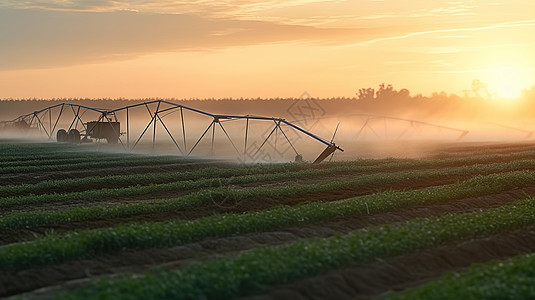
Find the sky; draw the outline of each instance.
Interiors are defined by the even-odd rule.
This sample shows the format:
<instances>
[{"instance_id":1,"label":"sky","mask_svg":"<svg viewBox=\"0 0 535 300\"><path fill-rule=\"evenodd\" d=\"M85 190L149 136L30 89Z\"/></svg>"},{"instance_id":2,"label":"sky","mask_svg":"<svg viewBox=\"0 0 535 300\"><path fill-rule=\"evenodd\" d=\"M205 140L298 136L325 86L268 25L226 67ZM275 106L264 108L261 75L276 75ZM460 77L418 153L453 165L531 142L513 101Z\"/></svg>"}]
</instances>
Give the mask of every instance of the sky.
<instances>
[{"instance_id":1,"label":"sky","mask_svg":"<svg viewBox=\"0 0 535 300\"><path fill-rule=\"evenodd\" d=\"M361 88L376 87L382 83L392 84L396 89L407 88L411 93L427 95L441 91L462 95L476 79L486 84L491 95L497 98L512 98L535 84L535 2L522 0L500 1L359 0L347 1L298 0L153 1L149 0L118 1L98 0L0 0L0 99L41 98L237 98L298 97L305 91L315 97L352 97Z\"/></svg>"}]
</instances>

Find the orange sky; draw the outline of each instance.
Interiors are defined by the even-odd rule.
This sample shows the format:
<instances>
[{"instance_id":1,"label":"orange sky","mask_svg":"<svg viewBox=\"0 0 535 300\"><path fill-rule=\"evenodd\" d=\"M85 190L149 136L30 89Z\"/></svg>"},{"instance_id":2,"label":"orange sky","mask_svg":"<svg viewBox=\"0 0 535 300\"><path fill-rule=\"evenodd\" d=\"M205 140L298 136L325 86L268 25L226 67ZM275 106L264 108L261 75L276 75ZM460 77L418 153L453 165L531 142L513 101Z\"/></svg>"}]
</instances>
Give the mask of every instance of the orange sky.
<instances>
[{"instance_id":1,"label":"orange sky","mask_svg":"<svg viewBox=\"0 0 535 300\"><path fill-rule=\"evenodd\" d=\"M515 97L523 89L535 85L535 1L459 1L389 0L328 1L316 0L264 1L160 1L140 0L128 1L86 0L24 1L8 0L0 2L0 98L108 97L115 98L173 97L177 98L268 97L298 97L304 90L316 97L353 96L361 87L376 87L383 82L393 84L395 88L407 88L414 94L444 91L461 95L463 90L470 89L472 80L478 79L487 84L490 92L496 97Z\"/></svg>"}]
</instances>

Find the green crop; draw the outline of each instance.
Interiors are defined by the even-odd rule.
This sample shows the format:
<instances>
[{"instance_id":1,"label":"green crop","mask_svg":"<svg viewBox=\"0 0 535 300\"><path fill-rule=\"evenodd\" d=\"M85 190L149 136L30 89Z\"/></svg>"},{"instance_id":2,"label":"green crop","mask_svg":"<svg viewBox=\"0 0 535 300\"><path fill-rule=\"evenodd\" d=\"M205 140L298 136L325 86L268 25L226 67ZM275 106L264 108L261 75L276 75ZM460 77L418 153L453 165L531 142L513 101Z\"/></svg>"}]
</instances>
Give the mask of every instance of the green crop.
<instances>
[{"instance_id":1,"label":"green crop","mask_svg":"<svg viewBox=\"0 0 535 300\"><path fill-rule=\"evenodd\" d=\"M391 225L361 229L346 235L339 235L325 239L305 240L282 246L262 247L233 256L195 263L175 271L163 271L141 275L125 275L120 280L107 278L94 281L89 287L61 294L57 299L229 299L244 293L265 288L271 285L294 281L298 279L317 275L356 262L367 262L375 258L399 255L451 242L494 234L500 232L535 224L535 200L527 199L510 205L473 213L446 215L437 218L417 219L401 225Z\"/></svg>"},{"instance_id":2,"label":"green crop","mask_svg":"<svg viewBox=\"0 0 535 300\"><path fill-rule=\"evenodd\" d=\"M82 191L92 189L99 186L117 188L138 185L144 185L187 180L196 180L201 178L224 177L240 176L250 174L259 174L305 170L325 170L316 172L318 175L345 174L364 172L379 172L414 169L419 168L442 167L454 165L462 165L466 166L478 163L495 163L502 160L529 158L533 156L533 152L517 153L507 155L494 155L475 158L460 158L441 160L420 161L412 160L407 161L391 160L385 160L380 164L372 164L368 161L360 160L349 162L328 164L317 166L290 164L267 165L248 167L234 167L230 164L226 165L224 169L218 169L207 167L200 170L189 172L171 172L147 174L104 176L98 176L70 179L44 181L34 184L24 184L0 186L0 193L3 197L30 194L54 193L77 190ZM313 173L303 173L307 176Z\"/></svg>"},{"instance_id":3,"label":"green crop","mask_svg":"<svg viewBox=\"0 0 535 300\"><path fill-rule=\"evenodd\" d=\"M410 289L397 295L393 294L389 295L387 299L397 300L412 299L423 299L454 300L461 299L465 300L494 299L514 300L529 299L535 299L535 254L519 255L519 256L503 261L497 261L486 264L477 264L472 266L469 271L462 273L451 273L440 279L434 280L415 288Z\"/></svg>"},{"instance_id":4,"label":"green crop","mask_svg":"<svg viewBox=\"0 0 535 300\"><path fill-rule=\"evenodd\" d=\"M61 211L43 211L17 212L0 218L0 228L7 228L12 229L51 225L73 222L140 215L160 212L180 210L206 205L220 201L239 202L250 198L268 195L272 197L281 196L297 192L313 191L315 189L307 186L291 186L300 190L292 190L288 185L279 187L261 187L244 189L232 188L205 189L183 197L155 201L150 203L138 203L101 207L82 207ZM399 192L390 191L338 201L323 203L313 203L300 206L294 209L298 211L306 211L308 206L312 207L320 213L318 220L328 220L336 217L353 215L365 212L375 213L397 208L436 203L467 197L499 192L535 183L535 172L516 172L493 175L481 176L460 183L418 190ZM294 218L301 220L306 220L310 218L297 213ZM337 182L328 184L338 186Z\"/></svg>"},{"instance_id":5,"label":"green crop","mask_svg":"<svg viewBox=\"0 0 535 300\"><path fill-rule=\"evenodd\" d=\"M45 159L32 157L31 159L20 160L14 161L0 162L0 168L13 167L38 166L57 165L64 165L84 163L89 162L93 162L97 161L105 164L111 161L122 160L124 159L129 160L136 160L142 157L125 154L122 155L118 155L96 156L92 155L86 156L80 155L75 157L63 158L59 158Z\"/></svg>"},{"instance_id":6,"label":"green crop","mask_svg":"<svg viewBox=\"0 0 535 300\"><path fill-rule=\"evenodd\" d=\"M0 169L0 174L24 173L50 171L60 171L75 170L96 168L109 167L114 167L151 164L152 165L156 164L177 163L190 163L196 161L193 159L175 156L176 157L168 156L162 156L144 157L126 157L105 162L97 161L99 160L71 164L27 166L22 166L4 167Z\"/></svg>"},{"instance_id":7,"label":"green crop","mask_svg":"<svg viewBox=\"0 0 535 300\"><path fill-rule=\"evenodd\" d=\"M281 206L270 210L240 214L219 215L188 221L181 220L139 224L135 223L120 225L114 227L73 232L62 235L49 235L24 244L16 244L0 247L0 268L22 268L26 266L55 263L129 249L137 249L184 244L210 237L222 237L234 234L271 230L287 226L294 226L316 222L332 220L342 217L353 215L379 212L401 207L422 204L428 204L493 192L502 189L524 186L526 182L535 180L535 172L516 172L478 177L459 184L406 192L388 192L334 202L315 202L295 207ZM212 191L206 190L203 198L199 197L196 201L212 201L218 197L226 197L226 194L212 194ZM42 219L53 218L59 215L43 214ZM168 205L187 205L178 201ZM246 196L251 195L249 190L243 190Z\"/></svg>"},{"instance_id":8,"label":"green crop","mask_svg":"<svg viewBox=\"0 0 535 300\"><path fill-rule=\"evenodd\" d=\"M79 189L83 191L92 189L96 186L112 186L115 188L126 187L138 185L150 185L180 181L195 180L218 177L232 177L253 174L261 174L291 171L289 165L281 165L276 167L234 168L220 168L208 167L193 171L185 171L128 175L102 176L98 176L70 179L44 181L34 184L28 184L0 186L0 194L5 195L43 194L49 192L54 192Z\"/></svg>"},{"instance_id":9,"label":"green crop","mask_svg":"<svg viewBox=\"0 0 535 300\"><path fill-rule=\"evenodd\" d=\"M71 151L59 152L54 151L46 154L43 153L39 154L34 154L30 155L32 161L45 160L66 160L80 158L92 158L97 159L109 157L119 157L123 155L129 155L127 154L120 154L100 152L75 152ZM28 154L5 156L2 154L0 154L0 162L3 163L20 162L28 160Z\"/></svg>"},{"instance_id":10,"label":"green crop","mask_svg":"<svg viewBox=\"0 0 535 300\"><path fill-rule=\"evenodd\" d=\"M225 180L218 178L206 179L194 181L184 181L144 186L134 186L125 188L93 190L60 194L50 194L0 198L0 207L6 207L23 204L52 203L79 201L99 201L122 197L148 195L165 192L182 192L186 190L226 185L272 181L310 176L313 175L317 176L332 173L332 169L324 170L305 170L297 172L250 175L229 178ZM347 188L357 188L369 184L380 185L406 182L433 177L437 178L454 175L465 176L469 174L479 174L483 172L489 173L523 169L535 168L535 160L525 160L499 164L465 166L443 170L430 170L414 172L403 172L387 174L378 174L362 176L325 183L304 185L298 184L290 184L265 188L263 194L273 196L287 196L307 192L323 192Z\"/></svg>"}]
</instances>

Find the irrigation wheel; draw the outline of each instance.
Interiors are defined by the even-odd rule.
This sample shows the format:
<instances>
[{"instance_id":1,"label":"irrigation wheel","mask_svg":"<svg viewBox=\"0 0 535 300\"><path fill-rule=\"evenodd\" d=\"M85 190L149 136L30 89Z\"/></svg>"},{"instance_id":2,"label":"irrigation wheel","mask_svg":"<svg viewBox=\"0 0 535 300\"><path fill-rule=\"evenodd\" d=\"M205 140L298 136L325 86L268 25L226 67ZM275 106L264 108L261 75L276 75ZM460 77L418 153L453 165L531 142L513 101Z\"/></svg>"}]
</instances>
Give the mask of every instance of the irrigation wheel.
<instances>
[{"instance_id":1,"label":"irrigation wheel","mask_svg":"<svg viewBox=\"0 0 535 300\"><path fill-rule=\"evenodd\" d=\"M60 143L67 142L68 136L68 135L66 131L67 130L62 129L58 130L56 135L57 141L58 142Z\"/></svg>"},{"instance_id":2,"label":"irrigation wheel","mask_svg":"<svg viewBox=\"0 0 535 300\"><path fill-rule=\"evenodd\" d=\"M68 142L75 144L79 144L81 139L80 136L80 132L76 129L71 129L68 134Z\"/></svg>"}]
</instances>

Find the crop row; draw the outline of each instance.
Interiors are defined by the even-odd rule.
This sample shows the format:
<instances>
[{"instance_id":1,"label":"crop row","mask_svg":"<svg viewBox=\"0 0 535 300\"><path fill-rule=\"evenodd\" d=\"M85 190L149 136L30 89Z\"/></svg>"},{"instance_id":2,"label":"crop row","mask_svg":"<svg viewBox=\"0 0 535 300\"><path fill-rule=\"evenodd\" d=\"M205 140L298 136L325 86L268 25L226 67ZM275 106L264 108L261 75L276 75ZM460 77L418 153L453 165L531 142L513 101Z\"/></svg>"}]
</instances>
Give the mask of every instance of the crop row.
<instances>
[{"instance_id":1,"label":"crop row","mask_svg":"<svg viewBox=\"0 0 535 300\"><path fill-rule=\"evenodd\" d=\"M29 160L27 156L27 158L22 160L8 161L0 161L0 168L13 167L38 166L55 165L59 165L74 164L86 162L93 162L97 161L102 162L106 162L114 160L121 160L125 159L128 160L132 159L133 160L143 158L140 156L136 156L129 154L124 154L122 155L78 155L73 157L53 158L39 158L31 157Z\"/></svg>"},{"instance_id":2,"label":"crop row","mask_svg":"<svg viewBox=\"0 0 535 300\"><path fill-rule=\"evenodd\" d=\"M206 161L204 162L196 162L180 164L175 163L165 164L146 164L138 165L134 164L130 166L108 167L104 166L99 168L94 168L75 170L52 172L20 173L0 175L0 189L4 186L14 187L23 185L31 187L33 185L48 182L54 182L59 180L82 179L92 177L100 177L103 183L102 179L113 176L118 176L138 174L162 174L172 172L193 170L213 167L222 168L233 167L229 164L225 164L220 161ZM53 193L62 193L74 191L81 191L98 188L105 188L111 186L105 183L101 186L90 186L86 185L79 187L75 187L69 190L60 186L56 189L49 190L37 188L35 193L29 192L27 193L21 190L15 189L23 193L18 195ZM11 196L13 194L6 193L0 194L0 198Z\"/></svg>"},{"instance_id":3,"label":"crop row","mask_svg":"<svg viewBox=\"0 0 535 300\"><path fill-rule=\"evenodd\" d=\"M507 144L502 146L492 147L487 147L479 145L473 146L472 147L462 146L459 148L451 148L441 152L432 155L432 157L437 158L439 157L444 158L461 157L465 157L469 156L474 157L482 155L506 154L518 152L535 151L535 146L532 144Z\"/></svg>"},{"instance_id":4,"label":"crop row","mask_svg":"<svg viewBox=\"0 0 535 300\"><path fill-rule=\"evenodd\" d=\"M192 171L178 171L159 173L138 174L132 175L97 176L80 178L44 181L34 184L25 184L0 186L0 195L12 195L10 196L29 194L43 194L49 192L66 191L78 189L82 191L90 189L94 187L112 187L116 188L133 186L138 185L144 185L170 183L178 181L195 180L206 178L242 176L244 175L273 173L282 172L282 173L297 170L297 165L293 164L280 164L282 165L262 166L257 166L249 168L221 168L207 167Z\"/></svg>"},{"instance_id":5,"label":"crop row","mask_svg":"<svg viewBox=\"0 0 535 300\"><path fill-rule=\"evenodd\" d=\"M116 154L110 153L88 152L67 152L60 153L51 152L52 157L49 158L41 156L34 157L32 154L32 160L28 160L28 155L16 156L20 161L2 161L0 156L0 167L2 167L1 173L31 172L39 170L35 166L42 166L40 169L52 171L61 170L60 164L64 164L68 162L74 163L79 162L97 163L100 161L104 162L118 159ZM488 162L499 159L519 159L533 156L533 151L524 151L510 154L483 155L478 157L449 158L449 159L430 161L421 161L420 164L413 162L413 164L422 166L445 165L456 162L469 161L481 163L488 161ZM124 153L119 160L153 159L157 162L162 159L184 159L184 157L169 156L163 157L148 157L138 156L124 157ZM359 160L349 163L352 165L371 165L370 160ZM401 163L410 161L404 160L397 160L389 159ZM388 159L379 161L380 163L388 162ZM65 168L69 169L77 169L73 166ZM376 165L378 160L372 160ZM331 165L337 165L341 163L335 163ZM82 168L87 165L81 165Z\"/></svg>"},{"instance_id":6,"label":"crop row","mask_svg":"<svg viewBox=\"0 0 535 300\"><path fill-rule=\"evenodd\" d=\"M221 201L234 203L261 196L286 196L292 193L315 190L307 186L302 186L297 191L295 186L281 186L277 187L262 187L243 189L228 188L206 189L183 197L157 201L150 203L137 203L103 207L81 207L60 211L35 211L14 213L0 218L0 229L6 229L29 228L39 226L55 225L83 221L105 219L180 210L197 207ZM339 201L321 203L305 204L289 210L306 211L308 206L319 207L324 213L321 220L329 220L334 216L347 216L361 213L365 211L375 213L397 208L436 203L467 197L500 192L529 185L535 184L535 172L515 172L495 175L481 176L456 184L406 192L386 192ZM309 220L299 215L300 220ZM271 210L264 213L270 214ZM333 211L332 216L328 212ZM335 183L336 187L341 187Z\"/></svg>"},{"instance_id":7,"label":"crop row","mask_svg":"<svg viewBox=\"0 0 535 300\"><path fill-rule=\"evenodd\" d=\"M56 156L63 154L68 155L85 154L94 153L96 157L100 153L104 154L104 151L96 151L99 149L93 145L77 145L52 143L21 143L5 144L0 140L0 161L7 161L25 156L28 157L39 156L41 157Z\"/></svg>"},{"instance_id":8,"label":"crop row","mask_svg":"<svg viewBox=\"0 0 535 300\"><path fill-rule=\"evenodd\" d=\"M75 145L64 144L50 143L22 143L19 141L9 141L2 138L0 145L0 150L1 156L17 155L22 152L34 153L41 152L49 153L55 150L59 150L63 149L68 150L76 149Z\"/></svg>"},{"instance_id":9,"label":"crop row","mask_svg":"<svg viewBox=\"0 0 535 300\"><path fill-rule=\"evenodd\" d=\"M535 254L525 254L503 261L497 261L486 264L478 264L471 267L469 271L462 273L451 273L440 279L434 280L423 285L406 291L398 295L391 295L387 298L393 300L416 299L425 299L454 300L461 299L465 300L494 299L508 299L512 300L527 299L535 299Z\"/></svg>"},{"instance_id":10,"label":"crop row","mask_svg":"<svg viewBox=\"0 0 535 300\"><path fill-rule=\"evenodd\" d=\"M345 164L333 164L326 168L317 168L309 169L297 164L284 164L256 166L247 168L243 167L227 168L223 169L217 168L206 168L194 171L128 175L124 175L108 176L104 177L100 176L70 179L45 181L34 184L24 184L0 186L0 195L6 195L42 194L48 192L56 192L59 190L72 190L76 188L83 190L96 186L112 186L115 188L139 185L170 183L178 181L189 180L197 180L202 178L225 177L233 177L251 174L282 173L302 171L293 178L317 175L322 175L335 174L339 172L346 174L350 173L367 172L376 172L403 169L407 169L413 167L422 165L417 161L410 161L406 162L400 162L386 163L382 165L370 165L362 164L354 165L353 163ZM292 178L290 174L284 175L288 178Z\"/></svg>"},{"instance_id":11,"label":"crop row","mask_svg":"<svg viewBox=\"0 0 535 300\"><path fill-rule=\"evenodd\" d=\"M461 183L427 189L398 192L386 192L333 202L314 202L294 207L282 206L268 210L238 214L217 215L188 221L180 220L139 224L135 223L118 225L114 227L70 232L61 235L51 234L28 243L7 245L0 248L0 268L23 268L27 266L56 263L129 249L139 249L163 246L179 245L212 237L220 237L253 232L260 232L290 226L296 226L316 222L333 220L343 217L381 212L397 208L444 202L449 200L487 194L522 186L535 182L535 172L513 172L486 176L479 176ZM51 213L40 215L44 219L58 216ZM185 203L171 202L167 205L181 206ZM210 191L202 191L208 193L207 198L213 197ZM248 189L242 193L251 193ZM78 217L84 217L79 212ZM103 210L104 215L109 213Z\"/></svg>"},{"instance_id":12,"label":"crop row","mask_svg":"<svg viewBox=\"0 0 535 300\"><path fill-rule=\"evenodd\" d=\"M25 154L4 156L3 154L0 154L0 162L5 163L19 161L23 161L28 160L28 156L32 160L57 160L79 158L93 158L97 159L101 157L116 156L125 155L121 153L121 154L102 152L76 151L64 151L62 152L52 151L48 153L33 154L31 155Z\"/></svg>"},{"instance_id":13,"label":"crop row","mask_svg":"<svg viewBox=\"0 0 535 300\"><path fill-rule=\"evenodd\" d=\"M53 171L58 171L79 170L92 168L113 167L140 165L149 165L171 163L185 163L200 162L193 159L175 156L158 156L150 157L145 156L141 157L126 157L109 161L90 161L86 162L62 165L51 165L29 166L2 167L0 170L0 174L23 173Z\"/></svg>"},{"instance_id":14,"label":"crop row","mask_svg":"<svg viewBox=\"0 0 535 300\"><path fill-rule=\"evenodd\" d=\"M534 152L513 154L508 156L496 155L481 157L477 159L469 158L460 158L440 160L407 160L385 160L380 164L370 164L369 161L359 160L350 162L327 164L320 167L295 164L281 164L265 166L255 166L247 168L241 167L227 168L219 170L212 168L207 168L191 172L178 172L130 175L98 176L70 179L44 181L34 184L24 184L0 186L0 193L3 197L30 194L41 194L60 191L71 191L76 189L83 191L96 186L117 188L138 185L158 184L186 180L194 180L202 178L224 177L281 172L287 172L311 169L315 170L322 169L328 169L332 171L318 171L318 174L335 174L340 171L345 174L363 172L374 172L403 170L419 168L435 168L458 164L468 165L486 162L495 162L501 159L520 159L533 157Z\"/></svg>"},{"instance_id":15,"label":"crop row","mask_svg":"<svg viewBox=\"0 0 535 300\"><path fill-rule=\"evenodd\" d=\"M326 174L340 174L340 169L333 173L334 169L324 170L306 170L295 172L261 174L257 175L247 175L223 179L215 178L182 181L144 186L133 186L124 188L92 190L62 194L51 194L20 196L9 197L0 199L0 207L9 207L15 205L20 205L44 203L54 203L80 201L100 201L125 197L152 195L160 193L182 192L201 188L220 187L232 185L285 180L297 178L308 178L312 176L322 176ZM516 161L498 164L466 166L441 170L433 170L392 173L386 174L382 173L332 181L327 178L327 182L315 184L291 184L253 189L249 190L261 191L265 196L287 196L309 192L324 192L343 189L356 188L372 184L376 186L395 183L412 182L416 180L428 179L432 177L436 178L459 175L466 176L472 174L499 172L535 168L535 159L526 161Z\"/></svg>"},{"instance_id":16,"label":"crop row","mask_svg":"<svg viewBox=\"0 0 535 300\"><path fill-rule=\"evenodd\" d=\"M338 235L325 239L304 240L281 246L263 247L235 255L204 262L193 263L179 270L124 276L120 279L107 278L94 281L89 287L61 294L59 299L106 299L129 295L129 299L230 299L247 292L264 288L271 285L285 283L316 275L357 262L364 263L379 257L387 257L411 252L439 245L492 234L535 224L535 200L528 199L506 206L472 213L447 215L437 218L417 219L401 225L390 225L361 229L346 235Z\"/></svg>"}]
</instances>

